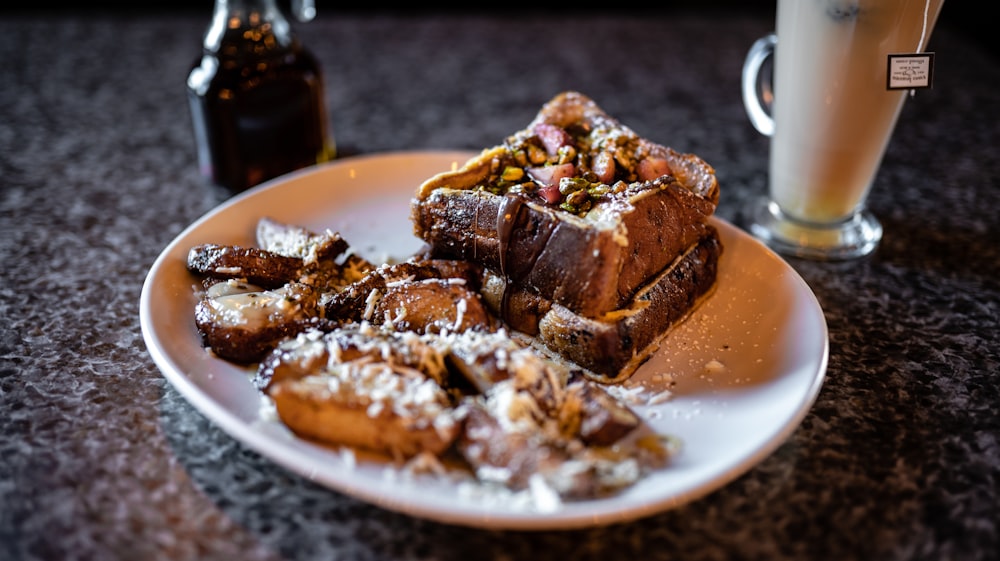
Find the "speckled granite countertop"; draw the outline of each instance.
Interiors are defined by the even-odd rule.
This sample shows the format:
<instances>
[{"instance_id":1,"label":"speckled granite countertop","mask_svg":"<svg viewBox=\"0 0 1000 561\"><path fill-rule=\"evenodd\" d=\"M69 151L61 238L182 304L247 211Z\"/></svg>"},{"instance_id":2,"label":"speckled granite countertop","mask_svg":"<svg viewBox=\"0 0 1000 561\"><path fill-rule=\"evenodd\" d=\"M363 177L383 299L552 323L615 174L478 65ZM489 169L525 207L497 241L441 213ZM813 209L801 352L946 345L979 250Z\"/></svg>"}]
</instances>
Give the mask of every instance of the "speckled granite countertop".
<instances>
[{"instance_id":1,"label":"speckled granite countertop","mask_svg":"<svg viewBox=\"0 0 1000 561\"><path fill-rule=\"evenodd\" d=\"M160 374L144 347L137 311L141 286L155 257L183 228L227 198L199 182L183 85L208 14L181 15L3 16L0 28L0 322L0 559L453 559L555 559L982 560L1000 557L1000 340L1000 94L1000 62L952 28L939 27L929 45L937 54L935 88L908 100L870 202L887 230L881 248L869 259L848 263L790 262L812 288L825 311L830 337L829 375L810 414L782 447L730 484L693 503L632 523L585 530L534 533L473 530L420 520L365 504L297 477L245 447L198 413ZM767 142L745 120L738 85L741 61L753 40L773 28L769 16L683 14L627 17L417 18L324 14L298 32L323 63L332 130L343 155L430 148L479 149L525 124L554 92L581 90L643 135L705 158L716 167L723 189L719 215L735 222L741 202L765 189Z\"/></svg>"}]
</instances>

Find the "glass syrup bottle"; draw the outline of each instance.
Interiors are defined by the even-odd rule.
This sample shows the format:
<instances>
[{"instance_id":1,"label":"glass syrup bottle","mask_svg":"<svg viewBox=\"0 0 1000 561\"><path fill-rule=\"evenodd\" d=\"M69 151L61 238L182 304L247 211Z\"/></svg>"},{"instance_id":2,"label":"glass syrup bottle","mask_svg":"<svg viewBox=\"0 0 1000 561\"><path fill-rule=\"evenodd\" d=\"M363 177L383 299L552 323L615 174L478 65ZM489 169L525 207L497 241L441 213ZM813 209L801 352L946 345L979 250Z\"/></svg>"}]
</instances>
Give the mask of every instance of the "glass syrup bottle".
<instances>
[{"instance_id":1,"label":"glass syrup bottle","mask_svg":"<svg viewBox=\"0 0 1000 561\"><path fill-rule=\"evenodd\" d=\"M197 148L199 168L205 178L235 193L285 173L332 159L336 153L333 140L328 131L322 74L318 62L293 33L289 23L273 0L215 0L213 17L203 39L202 56L193 64L187 80L187 90ZM310 21L315 15L313 0L293 0L293 11L299 21Z\"/></svg>"}]
</instances>

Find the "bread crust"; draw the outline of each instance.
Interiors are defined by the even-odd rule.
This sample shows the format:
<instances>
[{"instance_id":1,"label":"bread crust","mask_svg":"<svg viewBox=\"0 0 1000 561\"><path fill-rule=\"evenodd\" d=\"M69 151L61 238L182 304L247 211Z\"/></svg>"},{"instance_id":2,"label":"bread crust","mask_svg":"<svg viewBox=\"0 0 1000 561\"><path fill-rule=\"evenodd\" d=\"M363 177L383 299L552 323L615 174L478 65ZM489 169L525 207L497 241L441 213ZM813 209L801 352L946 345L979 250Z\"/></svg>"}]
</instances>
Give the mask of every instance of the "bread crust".
<instances>
[{"instance_id":1,"label":"bread crust","mask_svg":"<svg viewBox=\"0 0 1000 561\"><path fill-rule=\"evenodd\" d=\"M688 316L713 289L717 278L719 261L723 247L716 228L709 226L708 233L659 274L652 277L627 306L597 317L590 317L577 313L562 305L543 298L523 288L505 286L503 279L487 270L482 292L487 306L513 329L528 336L530 341L552 357L568 361L584 369L590 378L603 383L617 383L625 380L656 352L671 329Z\"/></svg>"},{"instance_id":2,"label":"bread crust","mask_svg":"<svg viewBox=\"0 0 1000 561\"><path fill-rule=\"evenodd\" d=\"M701 159L643 139L599 108L592 100L574 92L565 92L546 104L529 126L511 136L505 144L486 149L457 169L432 176L419 187L410 207L414 233L426 242L434 256L472 261L511 279L513 283L585 317L595 317L624 307L650 278L664 269L688 248L708 234L707 220L715 212L719 191L713 168ZM613 152L620 177L631 177L631 182L620 181L589 202L586 212L569 212L538 197L510 191L502 194L495 190L497 170L515 165L515 152L530 142L539 123L592 132L578 143L580 171L601 155ZM641 161L665 161L670 173L647 179L635 178Z\"/></svg>"}]
</instances>

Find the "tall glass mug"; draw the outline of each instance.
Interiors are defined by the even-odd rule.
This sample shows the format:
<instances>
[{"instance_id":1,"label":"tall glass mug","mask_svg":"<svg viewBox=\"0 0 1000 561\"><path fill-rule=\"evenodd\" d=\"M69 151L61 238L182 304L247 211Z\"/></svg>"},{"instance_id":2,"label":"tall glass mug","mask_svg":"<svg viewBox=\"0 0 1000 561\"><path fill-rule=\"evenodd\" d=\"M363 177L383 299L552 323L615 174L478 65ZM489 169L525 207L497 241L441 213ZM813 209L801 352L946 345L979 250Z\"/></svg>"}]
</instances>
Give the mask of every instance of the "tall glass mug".
<instances>
[{"instance_id":1,"label":"tall glass mug","mask_svg":"<svg viewBox=\"0 0 1000 561\"><path fill-rule=\"evenodd\" d=\"M749 50L743 67L742 90L748 117L759 132L770 137L768 196L745 209L744 222L748 230L774 249L785 254L821 260L837 260L865 256L876 248L883 234L880 223L864 206L909 89L889 88L889 55L922 52L945 0L777 0L776 33L760 39Z\"/></svg>"}]
</instances>

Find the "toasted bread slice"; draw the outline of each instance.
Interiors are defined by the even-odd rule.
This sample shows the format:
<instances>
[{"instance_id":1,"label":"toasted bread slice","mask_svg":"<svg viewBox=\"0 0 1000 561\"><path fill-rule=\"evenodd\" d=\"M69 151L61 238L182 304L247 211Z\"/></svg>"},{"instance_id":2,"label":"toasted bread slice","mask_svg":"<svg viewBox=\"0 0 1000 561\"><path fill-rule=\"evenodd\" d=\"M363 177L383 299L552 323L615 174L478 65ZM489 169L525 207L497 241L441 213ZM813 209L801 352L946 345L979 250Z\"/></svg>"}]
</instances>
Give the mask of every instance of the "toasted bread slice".
<instances>
[{"instance_id":1,"label":"toasted bread slice","mask_svg":"<svg viewBox=\"0 0 1000 561\"><path fill-rule=\"evenodd\" d=\"M508 286L506 281L495 273L486 271L482 290L485 301L492 311L515 330L529 337L529 341L556 357L570 362L584 369L590 378L603 383L617 383L626 379L658 350L660 344L671 328L686 317L714 287L722 245L716 229L709 225L707 235L695 243L669 266L649 280L626 306L597 317L589 317L579 314L560 304L541 297L527 289Z\"/></svg>"},{"instance_id":2,"label":"toasted bread slice","mask_svg":"<svg viewBox=\"0 0 1000 561\"><path fill-rule=\"evenodd\" d=\"M646 140L608 115L590 99L576 92L564 92L546 104L528 127L508 137L502 145L484 150L457 170L434 175L420 186L410 208L415 234L428 243L432 255L472 261L500 274L516 285L584 317L598 317L627 305L642 286L708 233L707 219L715 212L719 191L713 168L699 158Z\"/></svg>"}]
</instances>

